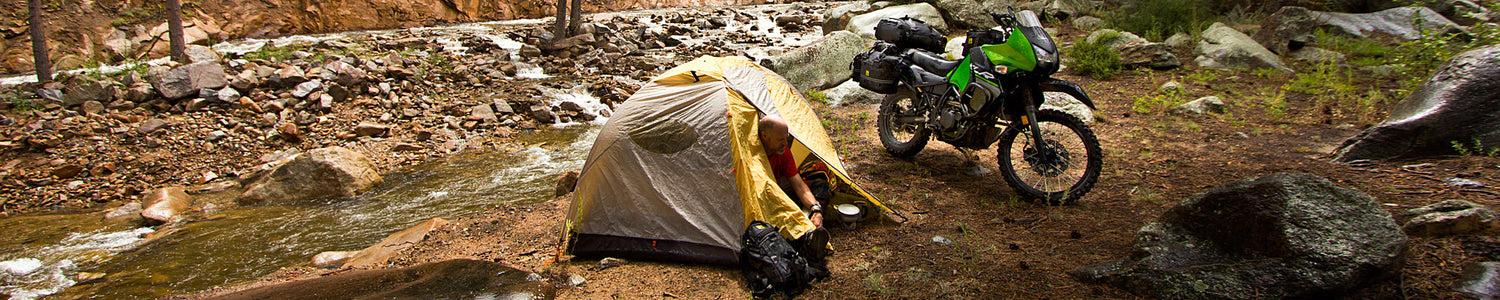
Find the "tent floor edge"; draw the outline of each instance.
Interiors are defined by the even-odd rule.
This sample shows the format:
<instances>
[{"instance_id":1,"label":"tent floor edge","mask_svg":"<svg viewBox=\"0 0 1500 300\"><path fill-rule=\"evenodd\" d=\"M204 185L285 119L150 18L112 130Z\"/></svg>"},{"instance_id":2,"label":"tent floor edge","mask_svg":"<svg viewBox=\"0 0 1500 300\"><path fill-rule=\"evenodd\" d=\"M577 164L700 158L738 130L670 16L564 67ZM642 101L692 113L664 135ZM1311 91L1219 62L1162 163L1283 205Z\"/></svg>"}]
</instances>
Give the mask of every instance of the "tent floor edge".
<instances>
[{"instance_id":1,"label":"tent floor edge","mask_svg":"<svg viewBox=\"0 0 1500 300\"><path fill-rule=\"evenodd\" d=\"M644 238L597 234L577 234L573 243L572 254L577 257L592 258L614 257L632 260L697 263L731 266L739 265L739 255L737 249L730 249L718 246L682 241L650 239Z\"/></svg>"}]
</instances>

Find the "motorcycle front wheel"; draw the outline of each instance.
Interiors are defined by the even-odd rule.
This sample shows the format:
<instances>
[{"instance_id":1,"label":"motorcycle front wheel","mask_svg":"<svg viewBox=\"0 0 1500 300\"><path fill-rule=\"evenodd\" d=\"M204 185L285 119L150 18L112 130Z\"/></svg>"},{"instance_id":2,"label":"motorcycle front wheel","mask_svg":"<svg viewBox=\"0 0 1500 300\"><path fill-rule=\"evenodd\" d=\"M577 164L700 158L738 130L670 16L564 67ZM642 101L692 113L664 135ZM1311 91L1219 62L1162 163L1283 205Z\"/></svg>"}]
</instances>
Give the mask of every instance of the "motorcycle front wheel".
<instances>
[{"instance_id":1,"label":"motorcycle front wheel","mask_svg":"<svg viewBox=\"0 0 1500 300\"><path fill-rule=\"evenodd\" d=\"M1037 111L1036 120L1040 135L1040 142L1033 138L1032 127L1016 123L1006 128L999 138L998 159L1004 179L1021 196L1028 199L1045 201L1049 205L1069 205L1087 193L1098 180L1102 163L1102 151L1094 133L1078 118L1063 112L1051 110Z\"/></svg>"},{"instance_id":2,"label":"motorcycle front wheel","mask_svg":"<svg viewBox=\"0 0 1500 300\"><path fill-rule=\"evenodd\" d=\"M923 150L929 139L931 132L926 126L925 115L928 113L924 110L918 110L920 99L913 91L903 88L896 93L888 95L882 102L877 117L877 125L880 139L886 151L895 156L904 158L913 156Z\"/></svg>"}]
</instances>

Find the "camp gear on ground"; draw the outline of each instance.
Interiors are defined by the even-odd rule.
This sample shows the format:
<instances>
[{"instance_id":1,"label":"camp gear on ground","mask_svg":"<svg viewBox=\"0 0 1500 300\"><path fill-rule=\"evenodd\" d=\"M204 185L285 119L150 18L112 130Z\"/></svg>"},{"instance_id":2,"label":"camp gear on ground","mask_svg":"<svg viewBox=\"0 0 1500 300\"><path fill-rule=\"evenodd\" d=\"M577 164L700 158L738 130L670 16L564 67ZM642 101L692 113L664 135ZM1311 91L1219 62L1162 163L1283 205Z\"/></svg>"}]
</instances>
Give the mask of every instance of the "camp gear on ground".
<instances>
[{"instance_id":1,"label":"camp gear on ground","mask_svg":"<svg viewBox=\"0 0 1500 300\"><path fill-rule=\"evenodd\" d=\"M942 34L932 27L919 19L908 17L890 18L880 20L874 29L875 35L878 40L889 42L903 48L920 49L935 53L942 53L947 40Z\"/></svg>"},{"instance_id":2,"label":"camp gear on ground","mask_svg":"<svg viewBox=\"0 0 1500 300\"><path fill-rule=\"evenodd\" d=\"M870 49L857 55L852 65L853 72L852 79L859 83L861 87L882 94L890 94L896 92L898 86L897 81L900 75L899 69L902 62L900 49L893 44L884 42L876 42Z\"/></svg>"},{"instance_id":3,"label":"camp gear on ground","mask_svg":"<svg viewBox=\"0 0 1500 300\"><path fill-rule=\"evenodd\" d=\"M757 135L758 121L765 115L777 116L786 121L792 140L789 151L800 168L813 160L825 165L830 184L839 186L838 197L866 203L885 213L901 216L853 183L822 124L811 107L784 78L742 57L702 57L658 75L618 106L601 130L579 177L563 228L565 253L577 256L676 261L732 265L739 264L740 236L753 220L777 225L783 236L798 238L815 228L799 204L785 194L771 173L768 157Z\"/></svg>"},{"instance_id":4,"label":"camp gear on ground","mask_svg":"<svg viewBox=\"0 0 1500 300\"><path fill-rule=\"evenodd\" d=\"M1093 110L1095 104L1077 84L1050 77L1060 68L1057 46L1031 11L992 15L1001 28L970 31L962 61L949 61L923 50L905 50L895 70L901 74L897 81L899 87L882 101L876 121L881 141L887 152L900 157L912 157L923 149L931 136L965 151L986 149L998 141L998 160L1006 182L1022 197L1041 200L1051 204L1070 203L1085 195L1097 181L1102 165L1102 151L1091 129L1076 117L1062 112L1039 109L1045 100L1044 92L1064 92ZM864 72L878 74L885 71L872 69L880 66L861 63L869 58L856 56L854 63L865 68Z\"/></svg>"},{"instance_id":5,"label":"camp gear on ground","mask_svg":"<svg viewBox=\"0 0 1500 300\"><path fill-rule=\"evenodd\" d=\"M781 236L776 227L760 221L755 221L748 226L742 237L744 245L741 251L742 272L753 295L757 298L768 298L782 292L787 298L794 297L808 288L813 281L829 277L829 273L822 265L811 262L798 253L791 243ZM827 236L825 230L821 236Z\"/></svg>"}]
</instances>

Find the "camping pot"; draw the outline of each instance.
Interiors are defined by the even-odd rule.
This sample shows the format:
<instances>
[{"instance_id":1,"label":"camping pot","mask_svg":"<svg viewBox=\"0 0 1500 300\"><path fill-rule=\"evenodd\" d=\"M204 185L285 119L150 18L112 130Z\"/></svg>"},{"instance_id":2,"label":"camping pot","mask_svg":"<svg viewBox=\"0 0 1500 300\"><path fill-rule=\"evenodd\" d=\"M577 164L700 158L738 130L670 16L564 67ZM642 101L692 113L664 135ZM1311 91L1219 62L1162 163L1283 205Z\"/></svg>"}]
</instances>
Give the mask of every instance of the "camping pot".
<instances>
[{"instance_id":1,"label":"camping pot","mask_svg":"<svg viewBox=\"0 0 1500 300\"><path fill-rule=\"evenodd\" d=\"M854 230L862 216L862 212L859 206L851 204L839 204L834 207L839 219L845 226L846 230Z\"/></svg>"}]
</instances>

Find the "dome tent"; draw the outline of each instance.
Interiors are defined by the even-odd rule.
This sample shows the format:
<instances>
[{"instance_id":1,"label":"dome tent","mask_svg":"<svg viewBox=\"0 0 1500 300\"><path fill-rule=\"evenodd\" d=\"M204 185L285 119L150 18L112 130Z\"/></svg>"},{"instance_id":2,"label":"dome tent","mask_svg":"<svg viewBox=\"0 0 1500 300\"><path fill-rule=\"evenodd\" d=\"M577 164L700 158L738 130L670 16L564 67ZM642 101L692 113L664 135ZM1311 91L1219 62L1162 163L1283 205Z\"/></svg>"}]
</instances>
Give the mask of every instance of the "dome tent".
<instances>
[{"instance_id":1,"label":"dome tent","mask_svg":"<svg viewBox=\"0 0 1500 300\"><path fill-rule=\"evenodd\" d=\"M763 115L777 116L787 121L793 141L790 149L798 167L821 161L831 172L830 180L845 188L858 203L895 213L851 181L818 117L784 78L741 57L701 57L657 76L619 106L601 130L580 174L564 224L564 252L578 256L662 260L720 264L737 264L741 235L750 222L759 220L781 227L781 233L790 240L814 228L798 204L783 193L772 175L766 155L757 136L757 123Z\"/></svg>"}]
</instances>

